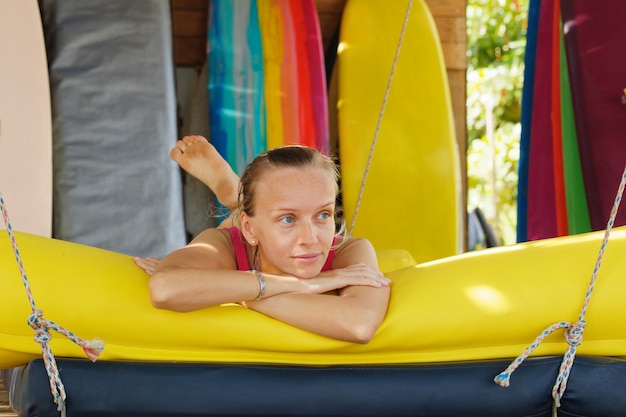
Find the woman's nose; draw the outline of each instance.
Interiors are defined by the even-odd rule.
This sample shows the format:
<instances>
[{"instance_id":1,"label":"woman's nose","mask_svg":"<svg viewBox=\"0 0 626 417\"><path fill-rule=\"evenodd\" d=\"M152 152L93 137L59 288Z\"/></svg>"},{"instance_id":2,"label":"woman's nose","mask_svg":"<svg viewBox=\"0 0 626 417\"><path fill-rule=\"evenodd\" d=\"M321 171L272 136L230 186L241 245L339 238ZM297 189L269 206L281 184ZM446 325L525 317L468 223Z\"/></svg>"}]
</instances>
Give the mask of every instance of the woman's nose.
<instances>
[{"instance_id":1,"label":"woman's nose","mask_svg":"<svg viewBox=\"0 0 626 417\"><path fill-rule=\"evenodd\" d=\"M299 239L302 244L311 244L316 242L316 235L314 226L309 222L303 222L301 223Z\"/></svg>"}]
</instances>

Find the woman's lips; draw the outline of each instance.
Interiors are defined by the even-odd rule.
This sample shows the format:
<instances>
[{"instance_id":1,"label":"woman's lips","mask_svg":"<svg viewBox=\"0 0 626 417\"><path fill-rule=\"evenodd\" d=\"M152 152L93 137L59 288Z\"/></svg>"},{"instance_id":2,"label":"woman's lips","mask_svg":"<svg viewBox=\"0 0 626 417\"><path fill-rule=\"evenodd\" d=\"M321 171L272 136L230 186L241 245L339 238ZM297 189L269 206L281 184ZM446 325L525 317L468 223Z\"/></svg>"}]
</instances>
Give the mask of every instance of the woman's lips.
<instances>
[{"instance_id":1,"label":"woman's lips","mask_svg":"<svg viewBox=\"0 0 626 417\"><path fill-rule=\"evenodd\" d=\"M299 262L308 263L314 263L318 261L321 256L321 254L317 253L313 254L306 254L298 255L294 256L294 259Z\"/></svg>"}]
</instances>

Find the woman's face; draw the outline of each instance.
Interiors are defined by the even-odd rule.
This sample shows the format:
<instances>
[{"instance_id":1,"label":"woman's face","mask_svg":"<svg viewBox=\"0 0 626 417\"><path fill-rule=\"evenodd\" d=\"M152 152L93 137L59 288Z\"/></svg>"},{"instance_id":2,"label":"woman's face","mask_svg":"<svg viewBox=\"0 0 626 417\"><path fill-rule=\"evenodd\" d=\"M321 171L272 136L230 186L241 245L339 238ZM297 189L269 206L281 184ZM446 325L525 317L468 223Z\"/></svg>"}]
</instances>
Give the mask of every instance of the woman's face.
<instances>
[{"instance_id":1,"label":"woman's face","mask_svg":"<svg viewBox=\"0 0 626 417\"><path fill-rule=\"evenodd\" d=\"M336 186L332 177L328 172L320 168L310 167L306 168L279 168L266 171L259 179L255 189L255 215L252 217L242 216L242 226L249 236L259 241L259 269L265 272L280 272L303 278L311 278L319 274L325 262L332 245L335 229L334 219Z\"/></svg>"}]
</instances>

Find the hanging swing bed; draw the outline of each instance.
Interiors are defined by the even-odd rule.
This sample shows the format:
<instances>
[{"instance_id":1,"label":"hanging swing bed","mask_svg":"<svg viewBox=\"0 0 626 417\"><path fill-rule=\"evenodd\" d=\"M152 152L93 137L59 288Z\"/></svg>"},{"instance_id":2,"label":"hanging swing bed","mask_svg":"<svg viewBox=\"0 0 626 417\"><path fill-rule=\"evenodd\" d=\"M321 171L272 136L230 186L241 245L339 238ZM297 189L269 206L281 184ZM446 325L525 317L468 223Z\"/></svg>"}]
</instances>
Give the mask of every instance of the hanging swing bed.
<instances>
[{"instance_id":1,"label":"hanging swing bed","mask_svg":"<svg viewBox=\"0 0 626 417\"><path fill-rule=\"evenodd\" d=\"M303 331L236 305L224 305L188 313L157 310L150 306L146 275L135 266L131 257L82 245L13 232L4 201L0 200L9 238L0 241L0 366L11 391L11 404L20 416L262 416L520 416L623 416L626 405L622 390L626 381L626 329L625 325L626 271L626 228L612 228L626 180L625 170L606 231L552 239L454 256L415 265L410 256L398 256L398 252L381 252L381 268L393 282L388 313L372 342L362 345L333 340ZM24 303L24 287L30 303ZM52 339L53 332L66 336Z\"/></svg>"}]
</instances>

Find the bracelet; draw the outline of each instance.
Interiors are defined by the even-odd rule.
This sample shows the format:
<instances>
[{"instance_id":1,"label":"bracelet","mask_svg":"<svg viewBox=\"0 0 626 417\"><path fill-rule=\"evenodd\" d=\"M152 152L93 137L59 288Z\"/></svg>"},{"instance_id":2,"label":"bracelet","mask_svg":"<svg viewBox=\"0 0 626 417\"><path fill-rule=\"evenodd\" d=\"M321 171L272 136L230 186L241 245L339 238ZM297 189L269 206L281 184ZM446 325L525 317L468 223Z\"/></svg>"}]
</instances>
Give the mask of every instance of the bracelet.
<instances>
[{"instance_id":1,"label":"bracelet","mask_svg":"<svg viewBox=\"0 0 626 417\"><path fill-rule=\"evenodd\" d=\"M258 279L260 288L257 296L254 300L259 300L265 295L266 287L266 282L263 276L259 271L255 270L251 270L250 272L254 273Z\"/></svg>"}]
</instances>

